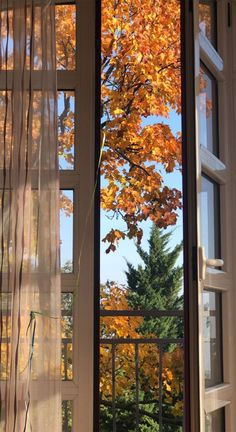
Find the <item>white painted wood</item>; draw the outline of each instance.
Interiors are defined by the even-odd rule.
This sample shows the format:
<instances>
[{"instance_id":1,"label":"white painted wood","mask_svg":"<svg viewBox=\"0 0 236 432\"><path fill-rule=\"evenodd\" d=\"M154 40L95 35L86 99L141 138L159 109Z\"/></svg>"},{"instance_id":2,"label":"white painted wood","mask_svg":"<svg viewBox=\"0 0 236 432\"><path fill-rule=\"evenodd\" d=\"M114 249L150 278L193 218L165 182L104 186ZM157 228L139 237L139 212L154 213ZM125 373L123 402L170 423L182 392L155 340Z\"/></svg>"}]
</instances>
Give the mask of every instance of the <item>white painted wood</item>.
<instances>
[{"instance_id":1,"label":"white painted wood","mask_svg":"<svg viewBox=\"0 0 236 432\"><path fill-rule=\"evenodd\" d=\"M229 404L230 404L231 400L232 393L232 389L231 385L224 383L226 384L221 384L205 390L205 410L206 414L208 414L216 410L224 407Z\"/></svg>"},{"instance_id":2,"label":"white painted wood","mask_svg":"<svg viewBox=\"0 0 236 432\"><path fill-rule=\"evenodd\" d=\"M226 0L217 0L218 21L217 25L218 41L218 52L200 31L197 40L199 58L195 57L198 71L200 60L204 63L218 81L218 103L219 151L219 158L212 154L205 147L200 147L199 156L201 171L220 184L220 211L221 247L221 257L224 261L223 271L207 267L204 281L200 281L200 294L205 289L209 289L222 293L222 315L223 355L224 383L204 390L204 406L202 412L201 432L205 432L205 413L209 413L226 406L226 432L234 432L236 428L234 393L232 389L234 380L233 363L235 356L235 342L233 343L232 309L234 304L233 295L232 268L232 251L233 247L232 236L233 221L232 214L232 158L231 154L232 138L230 131L230 124L232 120L232 112L230 102L232 91L229 91L230 81L230 75L228 62L231 55L229 51L228 40L229 30L227 26L227 11L228 5ZM204 352L202 347L200 358L200 362L202 374L201 388L204 389ZM202 320L204 313L202 307L202 300L199 298L199 319ZM200 192L201 184L200 180L198 184L199 196L199 211L200 209L201 201ZM203 348L204 338L200 336L201 343ZM199 217L199 229L201 221ZM202 329L200 324L199 333Z\"/></svg>"},{"instance_id":3,"label":"white painted wood","mask_svg":"<svg viewBox=\"0 0 236 432\"><path fill-rule=\"evenodd\" d=\"M199 33L199 37L200 51L201 58L205 65L210 69L212 73L216 75L218 79L222 79L224 76L222 72L223 72L224 67L222 58L220 56L204 34L200 31Z\"/></svg>"},{"instance_id":4,"label":"white painted wood","mask_svg":"<svg viewBox=\"0 0 236 432\"><path fill-rule=\"evenodd\" d=\"M220 184L225 184L227 180L227 169L226 165L206 148L204 146L200 145L200 153L202 168L206 174L213 178L215 180Z\"/></svg>"}]
</instances>

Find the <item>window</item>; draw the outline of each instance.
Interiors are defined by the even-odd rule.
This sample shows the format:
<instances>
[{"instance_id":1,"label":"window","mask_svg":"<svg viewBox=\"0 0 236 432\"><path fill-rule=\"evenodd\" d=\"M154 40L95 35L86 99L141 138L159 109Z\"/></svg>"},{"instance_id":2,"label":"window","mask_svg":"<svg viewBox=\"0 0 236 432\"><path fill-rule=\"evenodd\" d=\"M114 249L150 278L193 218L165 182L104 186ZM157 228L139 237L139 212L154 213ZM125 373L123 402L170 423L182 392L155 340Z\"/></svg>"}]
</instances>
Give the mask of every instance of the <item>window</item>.
<instances>
[{"instance_id":1,"label":"window","mask_svg":"<svg viewBox=\"0 0 236 432\"><path fill-rule=\"evenodd\" d=\"M219 204L220 206L220 194L219 185L206 176L204 174L202 177L201 202L201 239L202 243L205 248L205 252L207 257L211 258L219 258L220 256L220 211Z\"/></svg>"},{"instance_id":2,"label":"window","mask_svg":"<svg viewBox=\"0 0 236 432\"><path fill-rule=\"evenodd\" d=\"M30 334L32 343L19 353L19 377L31 366L32 356L40 363L49 365L47 350L39 349L44 344L61 352L59 381L62 389L61 416L50 410L51 399L44 392L40 374L35 373L32 387L35 394L39 391L41 399L31 402L43 411L62 419L62 432L89 432L96 428L103 432L141 431L176 432L190 431L213 432L234 431L235 343L235 222L235 120L232 108L235 104L234 30L236 11L227 1L202 0L195 2L192 13L190 0L141 0L97 1L57 0L55 13L56 41L57 97L47 94L47 104L42 103L41 65L46 65L41 43L45 38L45 28L38 26L29 30L30 14L41 18L40 2L24 7L26 31L24 40L16 36L17 18L1 7L0 88L0 324L2 331L0 347L0 377L1 399L10 371L7 362L12 327L17 331L19 342ZM9 268L14 261L20 278L33 288L40 273L38 292L35 297L39 306L41 291L47 296L40 315L43 326L25 299L24 289L17 301L25 305L18 311L18 319L8 320L9 311L14 309L12 290L1 289L7 279L13 277ZM24 142L29 142L27 133L32 132L30 152L30 198L27 202L27 177L10 178L12 143L12 125L15 119L22 118L23 127L15 130L15 136L25 134ZM48 247L37 248L37 240L43 244L43 228L54 237L60 227L61 315L44 313L50 301L48 294L55 281L53 274L48 285L44 276L52 264L51 251L57 247L46 235ZM40 163L57 160L49 145L58 142L60 208L56 212L60 219L60 225L50 218L57 205L51 189L53 182L45 168L38 183L35 174ZM20 190L15 207L20 216L14 219L19 226L17 248L8 223L11 215L12 178ZM25 69L20 81L14 58L15 44L25 46ZM15 109L23 103L13 94L20 82L26 85L23 104L31 107L26 117ZM53 129L48 130L47 116L55 100L58 105ZM39 192L41 181L49 186L44 195L45 214L40 207ZM16 170L28 156L27 147L21 147ZM43 143L50 147L44 159L39 152L43 132ZM58 328L61 318L61 334L49 339L49 330ZM17 411L27 410L27 395L23 403L20 399ZM32 278L27 281L27 265L33 266ZM52 84L49 73L43 83L46 89ZM27 262L23 246L33 251ZM35 56L29 55L33 33ZM1 416L6 416L8 408L2 403ZM24 218L24 212L29 212L28 225ZM29 226L35 227L28 235ZM0 428L5 428L1 417ZM52 382L44 379L45 386ZM98 371L98 346L100 363Z\"/></svg>"},{"instance_id":3,"label":"window","mask_svg":"<svg viewBox=\"0 0 236 432\"><path fill-rule=\"evenodd\" d=\"M222 343L222 331L221 327L222 317L221 298L221 294L209 291L204 291L203 295L204 315L204 322L203 326L204 330L204 346L205 368L205 386L208 387L219 384L223 382L223 375L222 354L223 350Z\"/></svg>"},{"instance_id":4,"label":"window","mask_svg":"<svg viewBox=\"0 0 236 432\"><path fill-rule=\"evenodd\" d=\"M78 299L76 295L76 280L75 271L78 254L75 245L75 239L76 225L79 219L78 210L79 205L74 204L79 201L78 194L78 125L76 112L78 101L78 76L73 72L77 70L77 48L78 44L77 37L77 6L75 2L64 3L56 4L56 45L58 80L58 131L60 182L61 193L60 198L60 230L62 285L61 305L62 321L62 362L61 366L62 382L62 417L63 432L68 432L72 430L73 418L73 402L78 395L78 385L77 380L78 372L74 370L78 365L74 358L77 354L74 348L74 326L76 322L73 316L77 307L73 305Z\"/></svg>"},{"instance_id":5,"label":"window","mask_svg":"<svg viewBox=\"0 0 236 432\"><path fill-rule=\"evenodd\" d=\"M215 0L200 0L199 3L199 27L202 32L208 39L215 48L216 48L217 42L217 23L216 25L217 1Z\"/></svg>"},{"instance_id":6,"label":"window","mask_svg":"<svg viewBox=\"0 0 236 432\"><path fill-rule=\"evenodd\" d=\"M217 82L210 72L209 72L202 63L200 71L200 110L199 114L200 118L200 144L216 155L218 154L218 135L217 124L218 119L217 96Z\"/></svg>"},{"instance_id":7,"label":"window","mask_svg":"<svg viewBox=\"0 0 236 432\"><path fill-rule=\"evenodd\" d=\"M225 430L225 425L224 427L225 421L224 419L225 415L224 409L220 409L216 411L214 411L206 416L205 424L206 432L224 432Z\"/></svg>"},{"instance_id":8,"label":"window","mask_svg":"<svg viewBox=\"0 0 236 432\"><path fill-rule=\"evenodd\" d=\"M199 1L199 21L198 44L200 56L196 65L199 71L198 103L199 133L198 147L199 155L199 168L198 175L200 180L198 184L199 199L198 203L200 212L199 223L200 227L199 240L200 251L199 304L199 330L201 342L200 347L200 362L202 369L200 392L202 401L202 430L209 431L217 430L221 431L234 429L228 415L231 409L224 411L224 407L229 404L230 375L229 370L232 360L229 355L230 347L231 330L227 322L232 289L232 282L229 267L229 255L226 251L230 243L232 226L226 222L231 211L230 181L227 176L230 172L229 150L231 145L230 138L225 136L228 126L226 117L232 115L228 104L230 99L225 87L228 72L227 65L225 61L226 47L223 42L223 37L218 37L218 45L216 38L229 30L226 25L227 21L220 20L224 13L228 14L228 8L221 8L220 2L206 1ZM220 48L220 53L215 50Z\"/></svg>"}]
</instances>

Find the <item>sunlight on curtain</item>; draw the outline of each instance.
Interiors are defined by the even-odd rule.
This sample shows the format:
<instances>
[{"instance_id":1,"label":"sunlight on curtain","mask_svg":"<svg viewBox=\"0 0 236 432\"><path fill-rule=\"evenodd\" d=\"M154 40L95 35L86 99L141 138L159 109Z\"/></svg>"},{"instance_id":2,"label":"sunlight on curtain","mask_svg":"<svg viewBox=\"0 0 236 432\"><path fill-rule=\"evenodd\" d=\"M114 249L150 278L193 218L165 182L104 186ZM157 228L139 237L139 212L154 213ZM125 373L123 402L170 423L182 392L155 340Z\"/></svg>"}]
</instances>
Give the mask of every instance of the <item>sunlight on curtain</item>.
<instances>
[{"instance_id":1,"label":"sunlight on curtain","mask_svg":"<svg viewBox=\"0 0 236 432\"><path fill-rule=\"evenodd\" d=\"M43 431L45 426L51 432L61 431L60 370L60 284L59 261L59 194L57 150L56 69L54 15L54 7L49 0L9 0L0 2L0 303L0 407L0 430L4 432Z\"/></svg>"}]
</instances>

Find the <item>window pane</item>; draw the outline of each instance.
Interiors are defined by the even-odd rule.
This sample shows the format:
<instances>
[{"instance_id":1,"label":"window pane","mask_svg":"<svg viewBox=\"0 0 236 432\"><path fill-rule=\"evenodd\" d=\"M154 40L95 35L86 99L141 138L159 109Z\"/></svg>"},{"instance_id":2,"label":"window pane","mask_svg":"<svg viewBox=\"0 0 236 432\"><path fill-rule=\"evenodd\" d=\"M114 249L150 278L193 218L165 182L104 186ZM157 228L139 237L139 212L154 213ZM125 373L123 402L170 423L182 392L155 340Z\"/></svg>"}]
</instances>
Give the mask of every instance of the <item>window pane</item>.
<instances>
[{"instance_id":1,"label":"window pane","mask_svg":"<svg viewBox=\"0 0 236 432\"><path fill-rule=\"evenodd\" d=\"M211 413L207 414L205 420L205 432L224 432L225 430L225 411L223 407L222 409L220 409Z\"/></svg>"},{"instance_id":2,"label":"window pane","mask_svg":"<svg viewBox=\"0 0 236 432\"><path fill-rule=\"evenodd\" d=\"M221 294L211 291L204 291L203 295L204 315L204 347L205 369L205 386L208 387L219 384L223 381L223 372L222 349L222 333L221 324L222 320L221 299Z\"/></svg>"},{"instance_id":3,"label":"window pane","mask_svg":"<svg viewBox=\"0 0 236 432\"><path fill-rule=\"evenodd\" d=\"M220 216L220 188L218 184L213 181L207 176L203 175L202 178L201 203L201 242L205 249L205 253L207 258L220 258L220 226L219 222Z\"/></svg>"},{"instance_id":4,"label":"window pane","mask_svg":"<svg viewBox=\"0 0 236 432\"><path fill-rule=\"evenodd\" d=\"M76 66L75 54L76 48L76 6L72 4L65 4L61 5L56 5L56 45L57 65L57 69L68 70L74 70Z\"/></svg>"},{"instance_id":5,"label":"window pane","mask_svg":"<svg viewBox=\"0 0 236 432\"><path fill-rule=\"evenodd\" d=\"M60 169L64 170L65 169L70 170L74 168L74 138L75 116L75 91L58 91L58 130L59 152L59 165Z\"/></svg>"},{"instance_id":6,"label":"window pane","mask_svg":"<svg viewBox=\"0 0 236 432\"><path fill-rule=\"evenodd\" d=\"M73 405L73 401L69 400L64 400L62 403L62 432L72 432L72 417Z\"/></svg>"},{"instance_id":7,"label":"window pane","mask_svg":"<svg viewBox=\"0 0 236 432\"><path fill-rule=\"evenodd\" d=\"M203 34L207 37L214 47L216 47L216 33L217 35L216 26L216 1L214 0L200 0L199 5L199 27Z\"/></svg>"},{"instance_id":8,"label":"window pane","mask_svg":"<svg viewBox=\"0 0 236 432\"><path fill-rule=\"evenodd\" d=\"M11 294L2 292L0 294L1 316L1 352L0 375L0 380L3 381L9 379L10 373L9 352L10 350L11 322L9 318L9 313L11 310ZM22 368L22 360L20 365ZM25 365L25 358L24 360L23 359ZM4 415L1 417L4 418ZM2 430L1 428L0 426L0 430ZM1 427L1 422L0 425Z\"/></svg>"},{"instance_id":9,"label":"window pane","mask_svg":"<svg viewBox=\"0 0 236 432\"><path fill-rule=\"evenodd\" d=\"M73 358L73 336L72 338L73 330L73 293L62 293L61 298L61 311L62 319L61 323L62 335L62 362L61 366L62 378L64 380L72 380L73 376L72 362Z\"/></svg>"},{"instance_id":10,"label":"window pane","mask_svg":"<svg viewBox=\"0 0 236 432\"><path fill-rule=\"evenodd\" d=\"M73 270L73 190L61 190L60 197L60 242L61 248L60 246L61 262L61 269L62 273L71 273Z\"/></svg>"},{"instance_id":11,"label":"window pane","mask_svg":"<svg viewBox=\"0 0 236 432\"><path fill-rule=\"evenodd\" d=\"M205 147L211 152L216 155L218 154L218 133L217 126L218 122L217 85L217 81L209 71L202 64L200 71L200 144Z\"/></svg>"}]
</instances>

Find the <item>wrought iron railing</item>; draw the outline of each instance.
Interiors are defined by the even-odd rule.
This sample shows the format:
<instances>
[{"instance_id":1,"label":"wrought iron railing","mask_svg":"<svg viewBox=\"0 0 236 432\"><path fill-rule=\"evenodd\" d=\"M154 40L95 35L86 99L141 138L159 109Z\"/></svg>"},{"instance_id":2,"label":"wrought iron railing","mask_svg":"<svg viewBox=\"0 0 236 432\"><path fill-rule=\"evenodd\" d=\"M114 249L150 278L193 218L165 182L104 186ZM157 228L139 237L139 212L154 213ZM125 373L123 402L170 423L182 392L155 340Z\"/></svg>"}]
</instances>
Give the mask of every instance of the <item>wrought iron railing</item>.
<instances>
[{"instance_id":1,"label":"wrought iron railing","mask_svg":"<svg viewBox=\"0 0 236 432\"><path fill-rule=\"evenodd\" d=\"M172 376L172 381L176 380L175 373L175 367L171 367L165 364L165 356L171 357L176 355L176 347L183 353L183 337L144 337L141 333L139 338L119 337L115 335L111 337L107 337L103 334L100 340L100 346L106 349L109 356L109 370L108 378L110 375L110 393L101 396L101 432L106 431L112 432L137 431L179 432L183 430L183 356L181 356L180 364L181 372L178 368L179 393L175 387L175 394L171 394L173 389L171 383L171 379L167 380L165 375ZM132 369L133 380L133 384L129 385L128 381L125 381L135 394L132 401L125 395L126 389L122 391L116 392L120 374L123 381L122 370L120 348L126 345L127 349L122 348L123 352L128 353L129 347L134 353L134 365ZM162 311L158 310L146 311L139 311L129 310L125 311L109 310L101 310L101 317L146 317L150 318L175 317L183 318L183 311L178 310L172 311ZM140 364L146 361L142 357L142 351L145 346L152 346L151 353L152 355L156 349L156 365L153 359L150 363L150 368L153 369L153 374L158 373L157 379L153 391L149 392L148 386L149 382L154 381L152 376L147 377L143 376L145 369L145 364ZM157 396L149 400L145 395L144 388L147 388L147 393ZM149 387L154 387L152 382ZM123 357L128 357L125 353Z\"/></svg>"}]
</instances>

